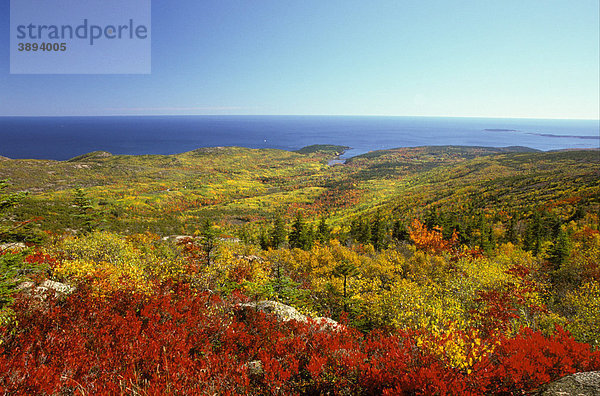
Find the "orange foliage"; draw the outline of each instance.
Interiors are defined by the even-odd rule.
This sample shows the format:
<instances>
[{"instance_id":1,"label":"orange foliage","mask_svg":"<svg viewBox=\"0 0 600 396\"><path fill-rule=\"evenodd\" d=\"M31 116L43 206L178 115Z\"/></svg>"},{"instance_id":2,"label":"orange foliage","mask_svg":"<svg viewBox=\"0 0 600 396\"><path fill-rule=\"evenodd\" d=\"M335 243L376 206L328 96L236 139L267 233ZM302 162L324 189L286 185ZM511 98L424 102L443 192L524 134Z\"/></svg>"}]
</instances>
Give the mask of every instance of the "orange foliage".
<instances>
[{"instance_id":1,"label":"orange foliage","mask_svg":"<svg viewBox=\"0 0 600 396\"><path fill-rule=\"evenodd\" d=\"M456 232L453 232L452 237L448 240L444 239L442 233L442 229L435 226L433 230L429 230L426 225L421 222L417 219L414 219L409 228L409 234L412 241L413 241L417 248L426 252L437 254L444 252L454 252L454 251L458 244L458 236Z\"/></svg>"}]
</instances>

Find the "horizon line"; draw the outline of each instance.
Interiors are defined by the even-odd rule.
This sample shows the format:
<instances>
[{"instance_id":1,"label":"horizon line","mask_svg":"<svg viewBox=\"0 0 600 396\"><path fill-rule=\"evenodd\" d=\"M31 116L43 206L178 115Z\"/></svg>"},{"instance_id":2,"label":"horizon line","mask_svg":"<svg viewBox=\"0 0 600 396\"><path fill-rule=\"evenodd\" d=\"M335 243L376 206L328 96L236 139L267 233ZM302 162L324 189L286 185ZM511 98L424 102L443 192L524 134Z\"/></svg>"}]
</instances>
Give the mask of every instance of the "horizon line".
<instances>
[{"instance_id":1,"label":"horizon line","mask_svg":"<svg viewBox=\"0 0 600 396\"><path fill-rule=\"evenodd\" d=\"M559 117L519 116L513 117L507 116L455 115L400 115L378 114L104 114L100 115L96 114L78 115L0 115L0 118L53 118L76 117L178 117L191 116L214 117L225 117L229 116L236 117L254 117L258 116L271 117L376 117L421 118L468 118L491 119L502 119L549 120L562 120L585 121L600 121L600 118L565 118Z\"/></svg>"}]
</instances>

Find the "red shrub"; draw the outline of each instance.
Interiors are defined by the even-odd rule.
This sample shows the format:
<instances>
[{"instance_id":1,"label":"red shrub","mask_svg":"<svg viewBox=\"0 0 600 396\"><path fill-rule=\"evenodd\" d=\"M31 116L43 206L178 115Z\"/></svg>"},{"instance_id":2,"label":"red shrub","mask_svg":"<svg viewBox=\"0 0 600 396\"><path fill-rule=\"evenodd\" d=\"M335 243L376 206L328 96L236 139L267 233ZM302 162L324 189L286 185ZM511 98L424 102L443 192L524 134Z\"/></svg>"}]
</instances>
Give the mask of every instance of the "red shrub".
<instances>
[{"instance_id":1,"label":"red shrub","mask_svg":"<svg viewBox=\"0 0 600 396\"><path fill-rule=\"evenodd\" d=\"M315 323L279 322L260 313L237 310L234 303L241 297L235 295L226 302L211 294L195 294L185 286L162 287L150 296L120 291L103 299L93 296L84 285L62 302L50 297L44 302L22 295L12 304L19 321L0 329L0 393L33 395L66 392L98 394L139 393L152 395L165 394L469 394L514 393L535 388L551 379L576 371L600 368L600 355L585 344L577 343L561 329L550 339L526 328L519 337L488 340L487 344L498 341L496 349L473 367L473 374L448 366L437 357L417 347L415 339L427 335L402 332L391 334L374 332L365 336L354 330L323 331ZM249 373L248 362L261 361L262 372Z\"/></svg>"}]
</instances>

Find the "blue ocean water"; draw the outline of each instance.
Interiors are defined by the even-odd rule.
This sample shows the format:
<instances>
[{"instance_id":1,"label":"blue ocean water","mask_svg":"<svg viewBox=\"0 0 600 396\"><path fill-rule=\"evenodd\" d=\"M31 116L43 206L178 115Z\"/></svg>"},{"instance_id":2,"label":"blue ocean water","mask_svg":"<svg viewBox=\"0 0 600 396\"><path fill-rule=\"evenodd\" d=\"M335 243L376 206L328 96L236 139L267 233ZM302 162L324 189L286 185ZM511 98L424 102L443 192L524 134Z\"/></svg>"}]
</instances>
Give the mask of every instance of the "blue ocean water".
<instances>
[{"instance_id":1,"label":"blue ocean water","mask_svg":"<svg viewBox=\"0 0 600 396\"><path fill-rule=\"evenodd\" d=\"M252 148L273 148L291 150L314 144L336 144L350 146L344 157L349 157L374 150L399 147L430 145L457 145L501 147L518 145L543 150L574 148L598 148L600 144L600 125L598 120L557 120L415 117L339 116L117 116L113 117L0 117L0 155L12 158L27 158L65 160L91 151L102 150L117 154L175 154L202 147L223 146L240 146Z\"/></svg>"}]
</instances>

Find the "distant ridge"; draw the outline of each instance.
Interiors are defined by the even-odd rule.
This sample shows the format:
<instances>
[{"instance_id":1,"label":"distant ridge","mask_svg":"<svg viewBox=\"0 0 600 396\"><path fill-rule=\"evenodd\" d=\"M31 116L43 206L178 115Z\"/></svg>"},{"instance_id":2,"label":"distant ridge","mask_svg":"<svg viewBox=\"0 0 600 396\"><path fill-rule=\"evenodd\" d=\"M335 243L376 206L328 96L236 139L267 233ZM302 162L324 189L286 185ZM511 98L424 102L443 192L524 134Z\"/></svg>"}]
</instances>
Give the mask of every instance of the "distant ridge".
<instances>
[{"instance_id":1,"label":"distant ridge","mask_svg":"<svg viewBox=\"0 0 600 396\"><path fill-rule=\"evenodd\" d=\"M112 156L112 154L108 152L104 151L96 151L92 152L80 155L67 160L67 162L75 162L85 160L96 159L100 159L110 157Z\"/></svg>"},{"instance_id":2,"label":"distant ridge","mask_svg":"<svg viewBox=\"0 0 600 396\"><path fill-rule=\"evenodd\" d=\"M541 152L542 150L535 149L524 146L509 146L505 147L500 147L499 150L506 152Z\"/></svg>"},{"instance_id":3,"label":"distant ridge","mask_svg":"<svg viewBox=\"0 0 600 396\"><path fill-rule=\"evenodd\" d=\"M331 153L337 155L341 154L351 147L346 146L327 144L316 144L314 145L307 146L295 151L300 154L308 154L320 152L323 153Z\"/></svg>"}]
</instances>

